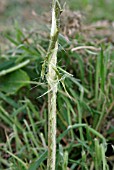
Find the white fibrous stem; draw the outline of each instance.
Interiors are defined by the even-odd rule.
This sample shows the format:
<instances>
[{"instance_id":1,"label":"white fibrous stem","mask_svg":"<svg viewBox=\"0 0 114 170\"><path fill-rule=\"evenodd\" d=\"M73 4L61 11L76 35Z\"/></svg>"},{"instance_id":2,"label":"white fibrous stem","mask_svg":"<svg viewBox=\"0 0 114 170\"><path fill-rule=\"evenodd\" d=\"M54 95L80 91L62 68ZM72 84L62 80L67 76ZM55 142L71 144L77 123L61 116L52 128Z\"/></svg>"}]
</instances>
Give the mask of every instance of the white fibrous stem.
<instances>
[{"instance_id":1,"label":"white fibrous stem","mask_svg":"<svg viewBox=\"0 0 114 170\"><path fill-rule=\"evenodd\" d=\"M59 31L58 26L58 18L60 13L57 2L58 2L57 0L53 0L52 9L52 23L50 36L50 43L47 56L48 66L48 71L47 78L49 91L48 96L48 153L47 166L47 170L55 170L56 158L56 104L57 86L57 78L55 70L56 70L57 59L58 43L58 35Z\"/></svg>"},{"instance_id":2,"label":"white fibrous stem","mask_svg":"<svg viewBox=\"0 0 114 170\"><path fill-rule=\"evenodd\" d=\"M56 101L57 85L57 81L55 80L56 74L54 70L53 69L55 66L56 68L57 56L58 43L56 41L56 46L54 52L50 61L49 67L48 78L47 77L48 81L48 85L49 91L51 88L51 92L48 95L48 114L49 112L48 117L48 156L47 169L50 170L55 170L56 151Z\"/></svg>"},{"instance_id":3,"label":"white fibrous stem","mask_svg":"<svg viewBox=\"0 0 114 170\"><path fill-rule=\"evenodd\" d=\"M51 36L53 36L57 31L56 22L55 9L52 9L52 23L51 32Z\"/></svg>"}]
</instances>

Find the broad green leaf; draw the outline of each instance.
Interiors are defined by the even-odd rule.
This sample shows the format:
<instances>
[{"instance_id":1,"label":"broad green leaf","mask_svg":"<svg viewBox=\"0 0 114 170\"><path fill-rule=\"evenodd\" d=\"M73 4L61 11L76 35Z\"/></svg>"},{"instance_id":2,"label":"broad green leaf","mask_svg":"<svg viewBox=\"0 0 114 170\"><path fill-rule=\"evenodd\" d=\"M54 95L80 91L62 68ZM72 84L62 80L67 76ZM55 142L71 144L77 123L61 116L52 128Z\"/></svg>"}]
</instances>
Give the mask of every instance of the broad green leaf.
<instances>
[{"instance_id":1,"label":"broad green leaf","mask_svg":"<svg viewBox=\"0 0 114 170\"><path fill-rule=\"evenodd\" d=\"M21 70L18 70L6 75L7 76L2 76L0 79L0 91L6 92L8 94L14 94L21 88L27 85L28 83L26 82L30 81L30 79L26 72L20 69Z\"/></svg>"}]
</instances>

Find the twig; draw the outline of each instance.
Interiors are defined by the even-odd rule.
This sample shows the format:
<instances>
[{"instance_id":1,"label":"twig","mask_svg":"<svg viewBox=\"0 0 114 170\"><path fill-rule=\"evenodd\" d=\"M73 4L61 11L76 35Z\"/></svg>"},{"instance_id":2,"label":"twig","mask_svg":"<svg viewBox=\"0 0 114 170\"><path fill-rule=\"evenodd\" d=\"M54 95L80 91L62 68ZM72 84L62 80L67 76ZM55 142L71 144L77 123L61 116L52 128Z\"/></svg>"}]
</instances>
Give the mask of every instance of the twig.
<instances>
[{"instance_id":1,"label":"twig","mask_svg":"<svg viewBox=\"0 0 114 170\"><path fill-rule=\"evenodd\" d=\"M60 5L59 0L53 0L52 5L52 23L50 37L50 42L49 47L47 52L46 57L42 66L42 70L41 75L43 79L45 75L46 66L48 70L48 74L46 76L48 84L48 122L48 153L47 166L47 170L55 170L56 156L56 101L57 87L57 83L56 78L57 80L56 69L57 58L58 44L58 38L60 23L59 24L60 20L61 9Z\"/></svg>"}]
</instances>

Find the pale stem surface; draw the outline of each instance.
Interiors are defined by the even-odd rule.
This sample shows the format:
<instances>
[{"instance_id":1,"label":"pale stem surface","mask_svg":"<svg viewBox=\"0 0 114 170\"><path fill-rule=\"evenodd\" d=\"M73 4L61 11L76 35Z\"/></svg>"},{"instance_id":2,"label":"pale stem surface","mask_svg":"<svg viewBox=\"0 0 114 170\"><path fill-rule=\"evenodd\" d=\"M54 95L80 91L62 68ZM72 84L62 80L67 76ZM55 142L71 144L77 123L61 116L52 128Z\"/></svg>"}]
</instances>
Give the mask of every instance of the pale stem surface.
<instances>
[{"instance_id":1,"label":"pale stem surface","mask_svg":"<svg viewBox=\"0 0 114 170\"><path fill-rule=\"evenodd\" d=\"M55 170L56 153L56 99L57 87L57 83L55 79L56 75L55 71L53 70L53 67L57 66L56 65L57 59L56 55L57 55L58 44L56 41L56 47L53 54L50 62L49 69L48 78L49 90L52 89L52 90L48 95L48 114L49 112L48 117L49 115L48 120L48 155L47 170Z\"/></svg>"},{"instance_id":2,"label":"pale stem surface","mask_svg":"<svg viewBox=\"0 0 114 170\"><path fill-rule=\"evenodd\" d=\"M58 23L60 15L60 9L58 5L58 0L53 0L52 9L52 23L50 37L50 43L47 55L48 67L48 72L47 76L48 86L50 92L48 94L48 155L47 166L47 170L55 170L56 158L56 103L57 85L57 78L55 70L56 69L57 59L58 43L57 39L58 39L59 28L58 27ZM51 88L51 92L50 90Z\"/></svg>"}]
</instances>

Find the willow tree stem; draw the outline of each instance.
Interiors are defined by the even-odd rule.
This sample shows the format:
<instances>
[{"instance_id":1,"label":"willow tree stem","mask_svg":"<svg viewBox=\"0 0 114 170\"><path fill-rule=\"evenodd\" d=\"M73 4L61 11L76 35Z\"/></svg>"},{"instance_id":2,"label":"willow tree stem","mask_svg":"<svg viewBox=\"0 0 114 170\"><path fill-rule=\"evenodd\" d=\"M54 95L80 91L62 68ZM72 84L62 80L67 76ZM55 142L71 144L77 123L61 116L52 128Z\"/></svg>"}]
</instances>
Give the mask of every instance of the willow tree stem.
<instances>
[{"instance_id":1,"label":"willow tree stem","mask_svg":"<svg viewBox=\"0 0 114 170\"><path fill-rule=\"evenodd\" d=\"M56 158L56 104L57 86L57 76L55 71L56 69L57 60L58 42L59 27L60 15L60 5L58 0L53 0L52 5L52 23L50 37L50 42L47 54L43 65L42 66L42 74L44 77L45 69L46 65L48 69L47 77L48 87L49 92L48 95L48 153L47 166L47 170L55 170Z\"/></svg>"}]
</instances>

